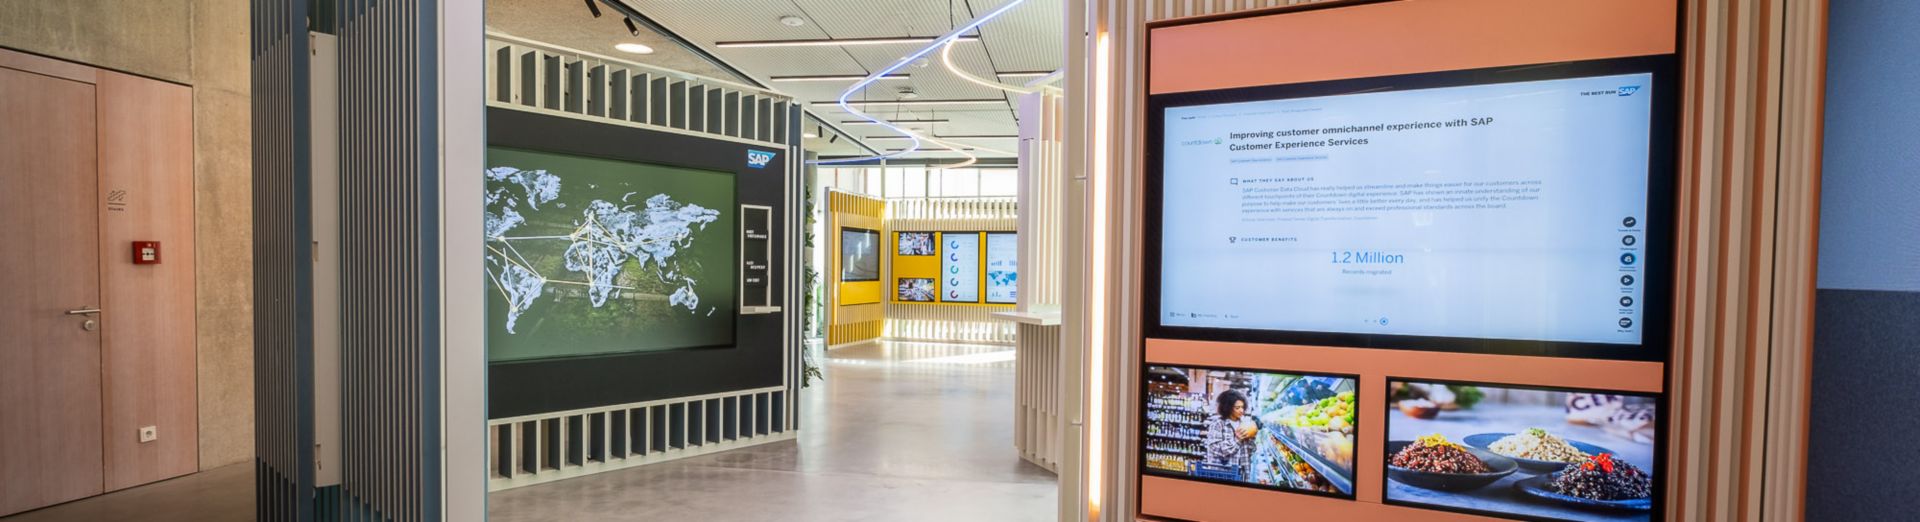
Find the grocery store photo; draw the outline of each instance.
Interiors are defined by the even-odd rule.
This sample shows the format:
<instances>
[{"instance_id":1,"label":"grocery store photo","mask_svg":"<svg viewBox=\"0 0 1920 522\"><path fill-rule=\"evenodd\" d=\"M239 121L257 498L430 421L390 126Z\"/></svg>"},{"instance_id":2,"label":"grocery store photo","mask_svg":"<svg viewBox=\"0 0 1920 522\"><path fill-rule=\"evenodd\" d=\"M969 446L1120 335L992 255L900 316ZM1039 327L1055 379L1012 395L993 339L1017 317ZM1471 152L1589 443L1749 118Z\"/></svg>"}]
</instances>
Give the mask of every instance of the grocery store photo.
<instances>
[{"instance_id":1,"label":"grocery store photo","mask_svg":"<svg viewBox=\"0 0 1920 522\"><path fill-rule=\"evenodd\" d=\"M1533 520L1610 521L1649 521L1659 519L1659 396L1603 391L1571 390L1395 379L1388 382L1387 441L1384 451L1387 503Z\"/></svg>"},{"instance_id":2,"label":"grocery store photo","mask_svg":"<svg viewBox=\"0 0 1920 522\"><path fill-rule=\"evenodd\" d=\"M1351 498L1353 494L1357 379L1350 376L1293 374L1246 370L1155 365L1147 367L1142 442L1142 470L1153 475Z\"/></svg>"}]
</instances>

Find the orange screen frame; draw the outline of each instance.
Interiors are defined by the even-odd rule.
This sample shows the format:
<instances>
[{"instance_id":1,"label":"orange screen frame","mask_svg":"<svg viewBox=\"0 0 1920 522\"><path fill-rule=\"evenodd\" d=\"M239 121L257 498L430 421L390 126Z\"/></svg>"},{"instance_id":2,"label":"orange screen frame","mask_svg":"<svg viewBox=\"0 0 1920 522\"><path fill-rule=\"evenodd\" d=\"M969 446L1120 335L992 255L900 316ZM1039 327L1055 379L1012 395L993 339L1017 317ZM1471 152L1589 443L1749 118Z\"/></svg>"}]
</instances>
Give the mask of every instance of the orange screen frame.
<instances>
[{"instance_id":1,"label":"orange screen frame","mask_svg":"<svg viewBox=\"0 0 1920 522\"><path fill-rule=\"evenodd\" d=\"M1680 40L1680 0L1356 0L1151 23L1148 27L1147 94L1163 94L1559 62L1676 54ZM1459 521L1499 520L1482 516L1386 504L1381 448L1385 445L1386 388L1388 377L1501 383L1522 386L1605 389L1656 394L1667 391L1665 363L1309 346L1267 345L1148 338L1141 343L1142 364L1253 368L1312 373L1358 374L1365 403L1359 405L1354 501L1140 475L1140 515L1196 520L1265 520L1278 516L1327 517L1354 521L1422 520ZM1140 415L1132 416L1125 428L1139 433ZM1669 470L1664 481L1671 484L1678 476ZM1670 400L1661 415L1672 411Z\"/></svg>"}]
</instances>

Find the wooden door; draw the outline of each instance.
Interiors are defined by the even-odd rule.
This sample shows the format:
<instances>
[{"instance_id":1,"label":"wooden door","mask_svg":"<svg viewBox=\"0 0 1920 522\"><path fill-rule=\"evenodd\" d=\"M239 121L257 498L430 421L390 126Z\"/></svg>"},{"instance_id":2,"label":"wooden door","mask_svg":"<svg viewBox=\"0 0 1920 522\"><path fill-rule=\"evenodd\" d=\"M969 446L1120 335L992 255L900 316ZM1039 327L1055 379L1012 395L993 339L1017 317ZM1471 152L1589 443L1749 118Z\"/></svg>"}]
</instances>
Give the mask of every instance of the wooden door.
<instances>
[{"instance_id":1,"label":"wooden door","mask_svg":"<svg viewBox=\"0 0 1920 522\"><path fill-rule=\"evenodd\" d=\"M101 338L97 330L82 327L99 316L68 312L97 308L101 305L96 160L95 87L90 84L0 67L0 516L99 494L103 488Z\"/></svg>"}]
</instances>

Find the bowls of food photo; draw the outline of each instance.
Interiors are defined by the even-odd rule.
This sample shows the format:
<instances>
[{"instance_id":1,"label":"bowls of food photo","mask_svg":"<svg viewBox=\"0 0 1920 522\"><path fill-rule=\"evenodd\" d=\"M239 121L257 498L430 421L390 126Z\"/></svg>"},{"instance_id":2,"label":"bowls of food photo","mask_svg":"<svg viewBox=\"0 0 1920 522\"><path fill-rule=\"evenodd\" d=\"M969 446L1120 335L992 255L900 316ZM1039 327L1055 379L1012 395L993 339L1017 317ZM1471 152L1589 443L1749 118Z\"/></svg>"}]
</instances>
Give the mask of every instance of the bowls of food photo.
<instances>
[{"instance_id":1,"label":"bowls of food photo","mask_svg":"<svg viewBox=\"0 0 1920 522\"><path fill-rule=\"evenodd\" d=\"M1414 441L1389 441L1386 446L1388 478L1407 485L1427 489L1452 492L1473 490L1485 487L1517 471L1519 467L1516 461L1483 449L1466 447L1436 435L1428 435Z\"/></svg>"},{"instance_id":2,"label":"bowls of food photo","mask_svg":"<svg viewBox=\"0 0 1920 522\"><path fill-rule=\"evenodd\" d=\"M1614 459L1610 453L1599 453L1579 463L1566 464L1561 470L1528 478L1515 483L1514 488L1523 494L1573 507L1623 511L1652 511L1653 478L1645 471L1621 460Z\"/></svg>"},{"instance_id":3,"label":"bowls of food photo","mask_svg":"<svg viewBox=\"0 0 1920 522\"><path fill-rule=\"evenodd\" d=\"M1460 439L1466 446L1488 451L1513 460L1526 472L1538 474L1558 471L1573 463L1583 462L1593 455L1614 453L1609 449L1580 441L1561 438L1543 429L1531 428L1519 433L1486 433L1471 435Z\"/></svg>"}]
</instances>

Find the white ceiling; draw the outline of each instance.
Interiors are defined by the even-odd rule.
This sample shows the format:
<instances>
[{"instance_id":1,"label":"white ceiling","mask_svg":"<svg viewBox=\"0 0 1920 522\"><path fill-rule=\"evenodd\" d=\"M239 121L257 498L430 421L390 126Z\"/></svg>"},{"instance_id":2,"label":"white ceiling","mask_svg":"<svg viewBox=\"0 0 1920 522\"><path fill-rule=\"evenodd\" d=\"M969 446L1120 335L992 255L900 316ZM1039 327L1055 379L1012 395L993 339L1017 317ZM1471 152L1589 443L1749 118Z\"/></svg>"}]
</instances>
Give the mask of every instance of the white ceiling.
<instances>
[{"instance_id":1,"label":"white ceiling","mask_svg":"<svg viewBox=\"0 0 1920 522\"><path fill-rule=\"evenodd\" d=\"M771 76L864 75L887 66L925 44L752 48L717 48L715 42L729 41L939 36L981 14L1004 5L1011 0L620 0L644 15L773 88L805 102L833 101L851 82L771 82ZM931 125L934 136L1017 134L1012 94L962 80L940 65L937 51L928 67L902 69L911 79L879 81L858 99L896 100L896 89L910 85L922 100L967 99L999 99L997 104L909 108L880 106L868 112L891 119L947 119L951 122ZM1053 71L1062 64L1062 7L1059 0L1029 0L979 29L980 41L959 43L954 50L954 64L978 76L991 78L1000 72ZM830 145L825 137L808 140L808 148L827 156L864 154L844 138ZM954 143L1012 151L1017 147L1014 139L952 139ZM810 106L811 112L833 123L856 119L834 106ZM587 16L579 0L553 0L556 13ZM841 125L855 137L883 136L890 133L871 125ZM879 150L903 147L905 140L870 140L867 145ZM792 14L808 22L800 27L783 26L779 19ZM927 152L910 157L947 158L958 156L951 152ZM977 150L982 158L1006 156ZM1009 79L1008 83L1023 83L1029 78ZM539 0L491 0L527 2Z\"/></svg>"}]
</instances>

